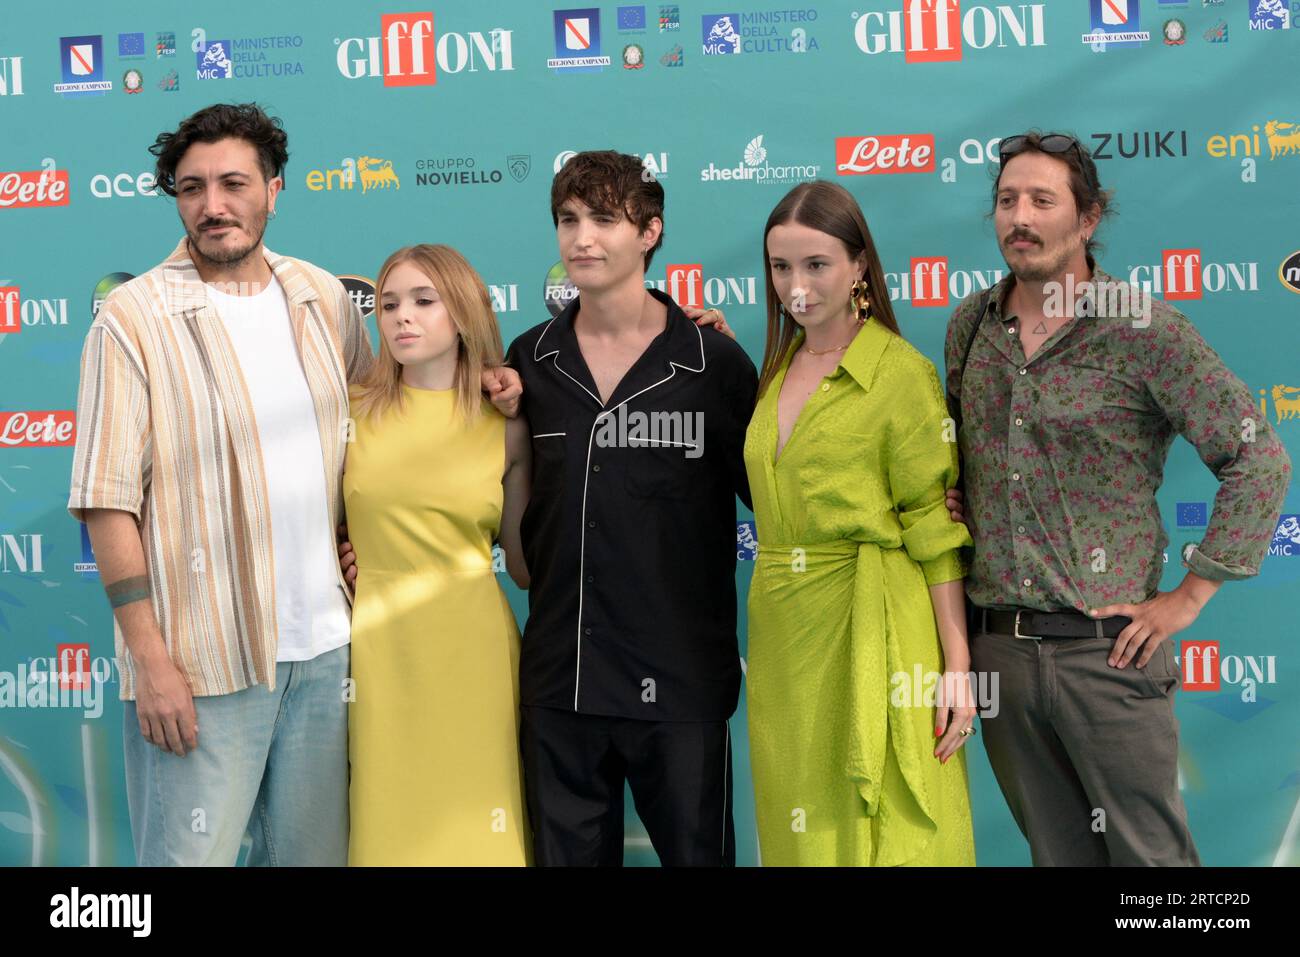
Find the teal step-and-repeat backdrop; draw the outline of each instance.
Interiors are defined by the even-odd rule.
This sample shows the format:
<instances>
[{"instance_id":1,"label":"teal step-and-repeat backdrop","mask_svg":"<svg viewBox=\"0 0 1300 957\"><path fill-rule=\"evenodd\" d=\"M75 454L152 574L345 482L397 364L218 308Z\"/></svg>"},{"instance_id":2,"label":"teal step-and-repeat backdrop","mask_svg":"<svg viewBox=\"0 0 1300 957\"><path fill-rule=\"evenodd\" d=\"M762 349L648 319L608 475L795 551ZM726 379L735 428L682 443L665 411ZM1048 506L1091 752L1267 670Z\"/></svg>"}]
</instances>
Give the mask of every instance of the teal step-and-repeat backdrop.
<instances>
[{"instance_id":1,"label":"teal step-and-repeat backdrop","mask_svg":"<svg viewBox=\"0 0 1300 957\"><path fill-rule=\"evenodd\" d=\"M1259 408L1300 461L1300 3L1293 0L1054 0L1032 3L955 0L828 0L571 6L507 0L270 4L236 0L198 10L156 0L118 4L9 4L0 23L0 864L125 864L133 861L122 768L121 717L110 614L83 530L66 512L80 348L97 304L112 287L164 259L182 234L172 201L152 189L150 143L188 114L215 101L257 101L285 121L292 155L267 245L345 276L360 301L384 256L402 244L439 241L460 248L490 285L506 342L566 298L548 207L549 180L570 151L611 147L639 155L667 189L665 242L647 279L679 296L721 307L756 361L763 349L761 228L771 208L795 182L818 177L842 183L862 202L879 247L904 335L941 366L945 322L961 296L995 282L1005 270L986 214L998 139L1031 126L1074 132L1095 151L1104 184L1116 189L1119 217L1103 229L1103 268L1173 298L1258 397ZM1177 698L1182 737L1181 787L1204 862L1225 865L1300 864L1300 710L1295 621L1300 582L1300 500L1292 493L1260 576L1224 587L1192 629L1177 637L1190 685ZM1185 442L1175 444L1159 499L1172 540L1165 589L1180 580L1177 546L1202 534L1217 484ZM1006 809L977 738L969 746L979 863L1028 864L1027 849ZM757 862L743 697L734 721L738 861ZM753 552L752 525L740 524L737 541L742 621ZM628 802L627 861L656 860ZM527 602L508 585L521 619Z\"/></svg>"}]
</instances>

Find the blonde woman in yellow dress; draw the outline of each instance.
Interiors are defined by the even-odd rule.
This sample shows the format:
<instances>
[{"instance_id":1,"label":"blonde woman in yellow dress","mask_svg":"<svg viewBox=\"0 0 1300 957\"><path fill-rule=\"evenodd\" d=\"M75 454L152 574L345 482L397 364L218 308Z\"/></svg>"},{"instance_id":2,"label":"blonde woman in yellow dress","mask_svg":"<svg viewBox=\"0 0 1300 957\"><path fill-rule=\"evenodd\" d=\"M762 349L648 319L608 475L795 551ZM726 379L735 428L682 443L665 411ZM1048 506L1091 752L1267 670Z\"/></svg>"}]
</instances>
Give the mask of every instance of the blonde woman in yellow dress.
<instances>
[{"instance_id":1,"label":"blonde woman in yellow dress","mask_svg":"<svg viewBox=\"0 0 1300 957\"><path fill-rule=\"evenodd\" d=\"M757 404L744 445L759 547L749 598L748 719L761 858L764 865L973 865L975 861L964 751L957 750L973 732L960 548L972 542L964 525L951 521L943 498L958 476L956 444L945 436L946 403L933 365L898 334L882 270L865 219L850 192L822 181L798 185L771 212L764 237L769 322Z\"/></svg>"},{"instance_id":2,"label":"blonde woman in yellow dress","mask_svg":"<svg viewBox=\"0 0 1300 957\"><path fill-rule=\"evenodd\" d=\"M518 748L518 679L519 633L511 610L493 572L492 545L499 538L512 579L528 587L517 531L528 493L529 443L525 419L505 419L480 396L481 371L502 363L502 343L486 287L463 257L447 246L419 245L398 250L383 264L375 286L381 351L369 377L351 393L352 439L345 464L344 491L349 534L358 567L352 625L353 700L350 705L350 865L526 865L531 855Z\"/></svg>"}]
</instances>

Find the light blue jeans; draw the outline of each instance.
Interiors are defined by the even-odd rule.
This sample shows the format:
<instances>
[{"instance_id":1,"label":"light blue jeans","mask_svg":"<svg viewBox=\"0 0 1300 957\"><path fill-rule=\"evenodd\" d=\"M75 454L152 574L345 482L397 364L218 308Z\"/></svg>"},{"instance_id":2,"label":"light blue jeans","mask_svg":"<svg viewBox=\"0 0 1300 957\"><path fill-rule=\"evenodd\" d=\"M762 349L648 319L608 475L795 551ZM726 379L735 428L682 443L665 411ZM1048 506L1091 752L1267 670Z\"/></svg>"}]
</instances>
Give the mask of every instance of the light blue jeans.
<instances>
[{"instance_id":1,"label":"light blue jeans","mask_svg":"<svg viewBox=\"0 0 1300 957\"><path fill-rule=\"evenodd\" d=\"M309 661L278 663L274 693L261 684L233 694L193 698L199 726L199 748L182 758L148 743L140 733L135 702L124 702L124 735L127 794L137 860L141 866L194 865L232 866L236 864L245 831L251 832L252 844L247 861L248 865L293 866L346 866L348 843L348 718L343 682L349 677L350 647L345 645Z\"/></svg>"}]
</instances>

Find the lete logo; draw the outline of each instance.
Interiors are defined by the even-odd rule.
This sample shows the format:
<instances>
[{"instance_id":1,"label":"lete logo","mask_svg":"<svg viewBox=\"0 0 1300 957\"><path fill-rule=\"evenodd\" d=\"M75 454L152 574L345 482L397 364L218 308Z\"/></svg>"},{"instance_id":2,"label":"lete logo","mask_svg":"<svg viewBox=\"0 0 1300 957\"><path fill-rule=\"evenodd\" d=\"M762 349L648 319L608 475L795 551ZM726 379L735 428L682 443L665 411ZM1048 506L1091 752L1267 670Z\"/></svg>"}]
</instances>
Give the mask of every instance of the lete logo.
<instances>
[{"instance_id":1,"label":"lete logo","mask_svg":"<svg viewBox=\"0 0 1300 957\"><path fill-rule=\"evenodd\" d=\"M0 446L11 447L65 447L75 445L75 410L60 410L56 411L0 412Z\"/></svg>"},{"instance_id":2,"label":"lete logo","mask_svg":"<svg viewBox=\"0 0 1300 957\"><path fill-rule=\"evenodd\" d=\"M38 170L36 171L8 172L0 174L0 208L45 207L69 205L68 173L64 170Z\"/></svg>"},{"instance_id":3,"label":"lete logo","mask_svg":"<svg viewBox=\"0 0 1300 957\"><path fill-rule=\"evenodd\" d=\"M934 171L934 138L932 134L851 137L839 137L836 141L836 167L838 175L852 175L894 173L922 173Z\"/></svg>"}]
</instances>

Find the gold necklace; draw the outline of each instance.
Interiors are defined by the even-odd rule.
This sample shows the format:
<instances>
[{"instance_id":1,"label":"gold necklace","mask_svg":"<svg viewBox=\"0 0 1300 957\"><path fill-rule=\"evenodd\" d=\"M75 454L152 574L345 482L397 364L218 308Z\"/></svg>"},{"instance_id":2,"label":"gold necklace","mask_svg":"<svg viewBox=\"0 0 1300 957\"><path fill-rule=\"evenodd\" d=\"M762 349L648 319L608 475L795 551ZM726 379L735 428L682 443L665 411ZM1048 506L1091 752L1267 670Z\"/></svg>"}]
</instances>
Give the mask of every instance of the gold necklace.
<instances>
[{"instance_id":1,"label":"gold necklace","mask_svg":"<svg viewBox=\"0 0 1300 957\"><path fill-rule=\"evenodd\" d=\"M850 341L840 346L825 350L814 350L808 347L805 342L803 348L805 352L811 356L823 356L846 350L853 342L852 338ZM859 329L863 326L866 320L858 320L857 325Z\"/></svg>"}]
</instances>

